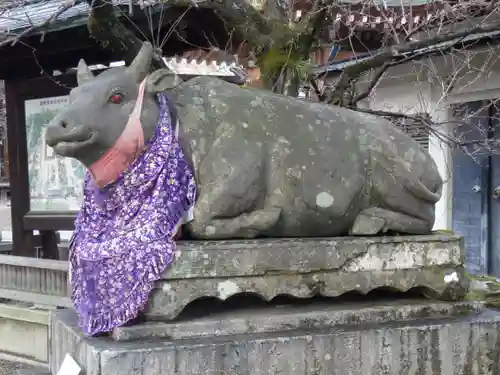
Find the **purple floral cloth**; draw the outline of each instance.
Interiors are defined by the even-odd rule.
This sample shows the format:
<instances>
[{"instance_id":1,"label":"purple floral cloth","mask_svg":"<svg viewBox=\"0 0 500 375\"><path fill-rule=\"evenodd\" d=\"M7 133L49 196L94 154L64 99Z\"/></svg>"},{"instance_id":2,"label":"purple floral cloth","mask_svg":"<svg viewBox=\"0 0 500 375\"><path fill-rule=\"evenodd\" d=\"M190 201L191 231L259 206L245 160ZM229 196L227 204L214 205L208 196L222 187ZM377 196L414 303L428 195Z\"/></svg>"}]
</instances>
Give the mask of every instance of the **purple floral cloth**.
<instances>
[{"instance_id":1,"label":"purple floral cloth","mask_svg":"<svg viewBox=\"0 0 500 375\"><path fill-rule=\"evenodd\" d=\"M157 129L143 152L116 181L101 189L97 189L87 171L84 186L84 201L75 221L75 230L70 243L70 255L71 297L78 315L80 328L87 336L109 331L136 317L145 306L154 283L173 260L175 247L173 239L176 228L183 216L195 204L196 188L193 174L176 139L165 95L158 95L161 113Z\"/></svg>"}]
</instances>

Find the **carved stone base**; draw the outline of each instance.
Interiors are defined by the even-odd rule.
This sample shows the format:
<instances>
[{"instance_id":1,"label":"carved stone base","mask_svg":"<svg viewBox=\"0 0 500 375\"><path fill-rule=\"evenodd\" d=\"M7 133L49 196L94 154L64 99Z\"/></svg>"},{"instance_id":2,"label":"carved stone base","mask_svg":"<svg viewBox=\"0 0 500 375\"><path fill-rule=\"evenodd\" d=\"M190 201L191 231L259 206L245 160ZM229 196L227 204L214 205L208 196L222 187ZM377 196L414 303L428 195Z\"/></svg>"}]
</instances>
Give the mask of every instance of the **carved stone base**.
<instances>
[{"instance_id":1,"label":"carved stone base","mask_svg":"<svg viewBox=\"0 0 500 375\"><path fill-rule=\"evenodd\" d=\"M351 291L366 293L378 288L387 287L402 291L422 286L430 296L445 300L459 300L467 293L468 281L463 269L463 243L460 237L443 235L423 236L385 237L353 237L324 239L283 239L194 242L179 243L177 259L156 286L151 296L146 312L146 317L167 321L176 317L187 304L201 297L215 297L224 300L238 293L255 293L267 300L283 294L304 298L316 295L335 297Z\"/></svg>"},{"instance_id":2,"label":"carved stone base","mask_svg":"<svg viewBox=\"0 0 500 375\"><path fill-rule=\"evenodd\" d=\"M203 374L260 375L277 374L300 375L335 374L377 375L445 375L491 375L500 374L500 313L484 308L483 303L411 301L405 302L392 302L335 306L311 306L294 309L269 308L244 314L216 316L177 324L152 323L126 328L116 332L118 341L111 338L84 338L77 326L74 311L64 310L55 313L52 320L51 371L55 375L67 352L82 366L85 375L147 374L152 375L194 375Z\"/></svg>"}]
</instances>

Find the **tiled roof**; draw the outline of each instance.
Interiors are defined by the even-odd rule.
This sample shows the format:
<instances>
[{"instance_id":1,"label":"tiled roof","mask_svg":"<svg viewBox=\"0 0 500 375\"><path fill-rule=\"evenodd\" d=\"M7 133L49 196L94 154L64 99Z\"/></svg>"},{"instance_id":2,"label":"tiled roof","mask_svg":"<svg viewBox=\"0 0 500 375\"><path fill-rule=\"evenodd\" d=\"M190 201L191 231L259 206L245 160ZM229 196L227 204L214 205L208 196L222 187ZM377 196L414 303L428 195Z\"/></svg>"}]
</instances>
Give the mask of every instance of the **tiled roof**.
<instances>
[{"instance_id":1,"label":"tiled roof","mask_svg":"<svg viewBox=\"0 0 500 375\"><path fill-rule=\"evenodd\" d=\"M416 6L428 4L436 1L434 0L371 0L370 3L374 6L383 7L387 7ZM313 2L310 0L294 0L294 7L297 9L309 9ZM367 0L342 0L341 3L345 4L356 5L363 4L367 4Z\"/></svg>"},{"instance_id":2,"label":"tiled roof","mask_svg":"<svg viewBox=\"0 0 500 375\"><path fill-rule=\"evenodd\" d=\"M351 29L377 29L381 31L388 30L396 30L400 28L414 28L438 20L439 22L458 21L473 17L477 17L490 12L494 0L469 0L465 1L447 0L341 0L331 7L334 28L345 27ZM295 8L304 14L311 10L312 0L294 0Z\"/></svg>"},{"instance_id":3,"label":"tiled roof","mask_svg":"<svg viewBox=\"0 0 500 375\"><path fill-rule=\"evenodd\" d=\"M418 6L432 3L435 0L372 0L373 5L383 7L391 7L412 6ZM366 3L366 1L361 0L344 0L341 2L348 4L357 4Z\"/></svg>"},{"instance_id":4,"label":"tiled roof","mask_svg":"<svg viewBox=\"0 0 500 375\"><path fill-rule=\"evenodd\" d=\"M59 9L61 5L61 0L14 0L1 3L0 8L0 32L6 32L13 33L31 26L43 23ZM88 6L85 1L80 1L80 3L69 9L60 15L57 21L50 26L53 28L59 28L63 24L69 21L79 20L83 23L86 18L88 10Z\"/></svg>"},{"instance_id":5,"label":"tiled roof","mask_svg":"<svg viewBox=\"0 0 500 375\"><path fill-rule=\"evenodd\" d=\"M0 33L5 32L15 32L44 22L55 13L57 12L61 5L62 0L0 0ZM73 0L77 4L64 12L58 17L57 22L52 23L49 29L59 29L85 23L87 19L89 7L86 1L82 0ZM162 0L133 0L134 4L153 5L157 4ZM128 0L111 0L115 5L129 7L130 1ZM198 3L206 0L191 0Z\"/></svg>"},{"instance_id":6,"label":"tiled roof","mask_svg":"<svg viewBox=\"0 0 500 375\"><path fill-rule=\"evenodd\" d=\"M5 0L0 3L0 12L4 10L8 9L25 5L31 2L33 2L33 0Z\"/></svg>"},{"instance_id":7,"label":"tiled roof","mask_svg":"<svg viewBox=\"0 0 500 375\"><path fill-rule=\"evenodd\" d=\"M459 38L419 49L403 54L399 57L405 57L409 55L414 55L416 56L421 55L425 52L439 52L443 49L459 41L463 43L471 42L483 39L484 38L500 38L500 30L495 31L484 33L477 33L469 35L463 38ZM314 68L313 72L316 74L321 74L331 72L340 72L350 66L355 65L363 61L370 59L372 55L368 53L367 54L361 55L348 59L338 61L334 61L328 64Z\"/></svg>"}]
</instances>

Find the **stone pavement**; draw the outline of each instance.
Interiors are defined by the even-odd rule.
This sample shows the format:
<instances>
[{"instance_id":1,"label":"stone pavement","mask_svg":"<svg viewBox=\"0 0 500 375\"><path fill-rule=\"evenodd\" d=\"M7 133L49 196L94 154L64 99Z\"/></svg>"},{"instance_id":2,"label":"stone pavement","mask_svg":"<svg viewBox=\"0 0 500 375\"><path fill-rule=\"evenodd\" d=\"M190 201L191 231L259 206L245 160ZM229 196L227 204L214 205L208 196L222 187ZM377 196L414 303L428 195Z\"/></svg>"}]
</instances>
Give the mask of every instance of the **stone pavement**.
<instances>
[{"instance_id":1,"label":"stone pavement","mask_svg":"<svg viewBox=\"0 0 500 375\"><path fill-rule=\"evenodd\" d=\"M0 359L0 375L51 375L48 369L19 363Z\"/></svg>"}]
</instances>

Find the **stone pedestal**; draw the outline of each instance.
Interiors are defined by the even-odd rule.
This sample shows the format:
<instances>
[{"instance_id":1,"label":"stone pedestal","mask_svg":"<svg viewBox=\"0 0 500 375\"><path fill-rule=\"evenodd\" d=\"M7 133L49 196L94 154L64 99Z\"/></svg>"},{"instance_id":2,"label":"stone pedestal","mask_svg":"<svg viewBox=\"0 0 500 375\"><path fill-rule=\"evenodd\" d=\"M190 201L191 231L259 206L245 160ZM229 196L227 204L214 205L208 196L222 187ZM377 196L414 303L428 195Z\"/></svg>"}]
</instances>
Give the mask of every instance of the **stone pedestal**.
<instances>
[{"instance_id":1,"label":"stone pedestal","mask_svg":"<svg viewBox=\"0 0 500 375\"><path fill-rule=\"evenodd\" d=\"M429 295L438 299L459 300L466 294L468 285L463 266L463 243L460 237L435 234L426 236L321 238L317 239L284 239L183 242L179 243L177 257L174 263L165 273L152 293L146 313L147 317L163 320L172 320L190 302L201 297L215 297L224 300L236 294L248 292L256 294L267 300L282 294L303 298L318 295L336 297L351 291L366 293L378 288L385 287L403 291L419 287L425 288Z\"/></svg>"},{"instance_id":2,"label":"stone pedestal","mask_svg":"<svg viewBox=\"0 0 500 375\"><path fill-rule=\"evenodd\" d=\"M240 293L253 293L268 301L281 294L303 298L315 296L336 297L351 291L366 293L381 288L403 291L418 288L431 298L452 301L460 300L467 292L469 284L463 266L463 243L459 237L435 234L428 236L316 239L283 239L179 243L176 261L156 284L145 312L148 322L134 326L117 328L109 338L85 338L76 325L76 314L70 310L55 312L52 323L51 364L53 375L67 353L71 354L88 375L142 374L153 375L197 375L201 374L256 375L284 374L289 375L347 374L400 375L462 375L497 374L500 338L500 314L487 310L479 303L423 301L392 301L363 302L349 303L329 300L321 304L290 305L238 310L185 320L179 314L189 303L201 297L215 297L223 301Z\"/></svg>"},{"instance_id":3,"label":"stone pedestal","mask_svg":"<svg viewBox=\"0 0 500 375\"><path fill-rule=\"evenodd\" d=\"M258 375L280 374L293 375L342 374L367 375L495 375L500 373L500 313L484 308L481 303L395 301L338 306L312 306L293 309L277 307L233 315L215 316L198 320L170 325L161 323L125 328L115 338L84 338L77 327L75 314L70 310L60 311L54 315L52 325L52 373L55 374L66 353L70 353L85 370L84 375L197 375L201 374Z\"/></svg>"}]
</instances>

